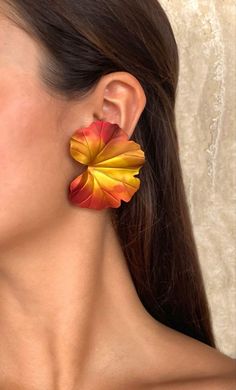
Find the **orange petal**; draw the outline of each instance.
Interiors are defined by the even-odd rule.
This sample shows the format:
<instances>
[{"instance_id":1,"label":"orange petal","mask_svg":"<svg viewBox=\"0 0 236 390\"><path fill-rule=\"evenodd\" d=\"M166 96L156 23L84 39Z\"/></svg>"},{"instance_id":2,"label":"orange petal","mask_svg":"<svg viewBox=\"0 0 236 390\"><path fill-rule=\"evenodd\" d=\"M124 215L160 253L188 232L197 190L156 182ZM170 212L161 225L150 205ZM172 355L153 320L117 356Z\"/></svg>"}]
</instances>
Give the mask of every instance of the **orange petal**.
<instances>
[{"instance_id":1,"label":"orange petal","mask_svg":"<svg viewBox=\"0 0 236 390\"><path fill-rule=\"evenodd\" d=\"M140 186L140 179L133 176L139 173L139 171L145 161L144 153L140 148L139 144L128 139L128 134L116 124L97 120L91 126L77 130L76 134L72 138L71 147L70 151L73 158L82 163L88 165L87 170L82 174L73 180L70 185L70 200L81 207L100 209L110 207L116 208L120 206L121 200L128 202Z\"/></svg>"}]
</instances>

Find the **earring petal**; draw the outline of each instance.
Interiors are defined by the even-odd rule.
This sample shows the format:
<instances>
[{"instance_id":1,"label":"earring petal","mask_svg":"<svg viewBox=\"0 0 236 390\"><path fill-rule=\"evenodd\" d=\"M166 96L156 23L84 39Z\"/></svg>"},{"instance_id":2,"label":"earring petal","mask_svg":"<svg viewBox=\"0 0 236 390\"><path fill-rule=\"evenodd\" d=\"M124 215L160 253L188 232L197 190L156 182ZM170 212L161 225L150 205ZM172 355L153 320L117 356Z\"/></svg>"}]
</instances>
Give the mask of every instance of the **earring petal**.
<instances>
[{"instance_id":1,"label":"earring petal","mask_svg":"<svg viewBox=\"0 0 236 390\"><path fill-rule=\"evenodd\" d=\"M70 151L73 158L82 163L88 165L87 170L82 174L73 180L70 185L70 198L73 203L77 204L81 207L100 209L111 207L119 207L122 200L128 202L140 186L140 179L133 176L137 174L145 161L145 156L138 143L128 140L128 134L116 124L97 120L88 127L77 130L76 134L72 137Z\"/></svg>"}]
</instances>

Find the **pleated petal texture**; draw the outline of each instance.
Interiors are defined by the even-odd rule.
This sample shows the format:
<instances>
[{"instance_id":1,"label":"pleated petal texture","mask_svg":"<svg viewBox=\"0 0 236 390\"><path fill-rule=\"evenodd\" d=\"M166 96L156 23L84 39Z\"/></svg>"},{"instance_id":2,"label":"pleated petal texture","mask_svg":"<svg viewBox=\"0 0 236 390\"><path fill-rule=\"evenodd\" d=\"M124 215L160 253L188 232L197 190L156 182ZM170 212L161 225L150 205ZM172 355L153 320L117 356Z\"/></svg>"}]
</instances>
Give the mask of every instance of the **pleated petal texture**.
<instances>
[{"instance_id":1,"label":"pleated petal texture","mask_svg":"<svg viewBox=\"0 0 236 390\"><path fill-rule=\"evenodd\" d=\"M70 143L70 153L73 158L80 163L87 165L87 169L70 183L69 192L69 198L71 202L83 208L89 208L98 210L110 207L117 208L121 205L121 200L128 202L140 186L140 179L133 176L137 174L145 161L145 155L139 144L128 139L127 133L116 124L99 120L93 122L90 126L78 129L71 138Z\"/></svg>"}]
</instances>

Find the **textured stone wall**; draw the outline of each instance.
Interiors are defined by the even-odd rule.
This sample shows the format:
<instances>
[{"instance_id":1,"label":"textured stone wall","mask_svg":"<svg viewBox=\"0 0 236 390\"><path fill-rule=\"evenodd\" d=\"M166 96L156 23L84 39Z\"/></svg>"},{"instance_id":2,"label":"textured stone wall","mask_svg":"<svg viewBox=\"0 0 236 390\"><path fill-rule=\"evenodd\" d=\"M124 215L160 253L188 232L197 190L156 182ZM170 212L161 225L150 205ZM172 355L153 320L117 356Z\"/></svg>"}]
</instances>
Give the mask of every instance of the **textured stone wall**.
<instances>
[{"instance_id":1,"label":"textured stone wall","mask_svg":"<svg viewBox=\"0 0 236 390\"><path fill-rule=\"evenodd\" d=\"M226 354L232 357L236 357L236 227L236 44L236 2L232 0L160 0L169 18L176 37L180 56L180 74L176 112L181 153L181 159L188 199L206 287L213 319L213 327L219 349Z\"/></svg>"}]
</instances>

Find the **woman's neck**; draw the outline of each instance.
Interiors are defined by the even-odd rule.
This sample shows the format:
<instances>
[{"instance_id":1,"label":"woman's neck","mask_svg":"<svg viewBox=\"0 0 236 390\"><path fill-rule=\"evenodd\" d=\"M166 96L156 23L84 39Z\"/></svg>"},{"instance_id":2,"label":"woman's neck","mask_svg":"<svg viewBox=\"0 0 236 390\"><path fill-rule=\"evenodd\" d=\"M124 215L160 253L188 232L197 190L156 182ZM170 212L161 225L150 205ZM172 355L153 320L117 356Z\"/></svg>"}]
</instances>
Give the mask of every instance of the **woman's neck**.
<instances>
[{"instance_id":1,"label":"woman's neck","mask_svg":"<svg viewBox=\"0 0 236 390\"><path fill-rule=\"evenodd\" d=\"M75 217L30 236L19 244L12 243L11 248L0 253L0 344L1 348L0 367L6 367L6 376L10 375L12 379L19 377L23 385L37 382L38 388L51 389L56 388L60 389L71 388L88 374L91 367L95 365L97 372L122 353L121 338L126 345L130 342L130 336L140 324L134 320L145 315L145 311L138 297L130 276L126 262L108 213L101 213L83 210L79 220Z\"/></svg>"}]
</instances>

